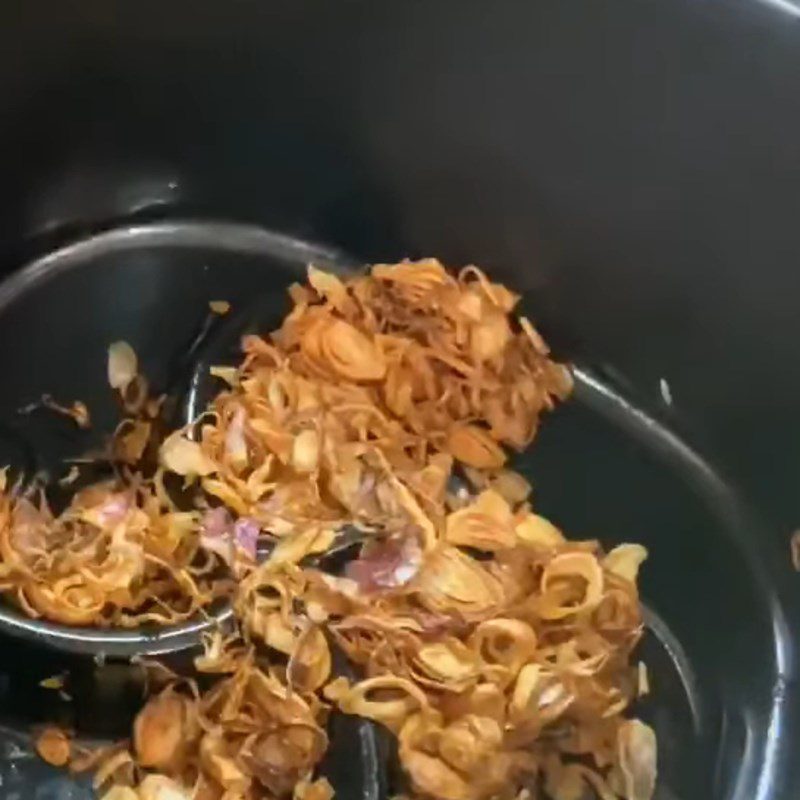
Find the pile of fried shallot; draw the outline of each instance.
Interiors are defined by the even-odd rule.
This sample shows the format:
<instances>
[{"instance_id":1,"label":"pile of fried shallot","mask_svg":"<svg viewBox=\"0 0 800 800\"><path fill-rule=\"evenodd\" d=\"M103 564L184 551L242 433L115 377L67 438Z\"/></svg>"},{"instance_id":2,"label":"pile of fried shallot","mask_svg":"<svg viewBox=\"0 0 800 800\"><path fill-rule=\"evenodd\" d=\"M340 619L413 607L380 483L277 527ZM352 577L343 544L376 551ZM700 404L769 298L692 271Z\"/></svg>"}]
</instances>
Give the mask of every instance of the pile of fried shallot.
<instances>
[{"instance_id":1,"label":"pile of fried shallot","mask_svg":"<svg viewBox=\"0 0 800 800\"><path fill-rule=\"evenodd\" d=\"M528 481L508 467L509 450L523 451L535 437L541 415L571 393L570 372L550 358L547 346L528 319L513 316L519 297L470 266L455 276L431 260L374 266L364 274L343 277L309 267L307 284L289 288L293 307L274 333L243 338L241 364L211 369L224 387L200 418L182 430L165 431L132 349L121 341L109 349L109 379L128 413L108 445L115 477L80 489L58 514L50 509L43 490L4 485L0 502L0 592L28 614L68 625L113 626L179 623L224 597L234 607L234 627L209 630L191 676L166 672L135 720L131 740L90 752L55 727L41 732L36 747L46 761L75 770L91 769L104 800L331 800L333 788L316 770L328 746L327 719L335 711L375 721L393 733L403 778L396 795L421 800L650 799L656 777L656 741L650 726L625 714L648 689L646 668L632 657L643 628L636 582L645 548L623 543L605 554L597 541L571 541L532 508ZM350 667L346 675L333 669L342 655Z\"/></svg>"}]
</instances>

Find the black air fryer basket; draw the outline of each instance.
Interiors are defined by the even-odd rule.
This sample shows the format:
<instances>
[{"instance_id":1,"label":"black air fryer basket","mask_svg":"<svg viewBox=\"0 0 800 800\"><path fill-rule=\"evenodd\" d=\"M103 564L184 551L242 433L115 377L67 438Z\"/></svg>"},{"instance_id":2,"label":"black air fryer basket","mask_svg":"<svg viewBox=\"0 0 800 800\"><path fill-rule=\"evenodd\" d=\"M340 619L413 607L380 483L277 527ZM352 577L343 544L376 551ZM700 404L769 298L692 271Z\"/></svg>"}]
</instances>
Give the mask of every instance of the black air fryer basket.
<instances>
[{"instance_id":1,"label":"black air fryer basket","mask_svg":"<svg viewBox=\"0 0 800 800\"><path fill-rule=\"evenodd\" d=\"M638 711L659 734L659 800L786 800L800 796L800 739L795 644L800 616L800 577L792 569L788 538L800 522L800 358L795 354L800 340L800 7L791 0L540 2L366 2L112 3L92 2L24 4L0 11L0 176L0 460L34 473L86 452L114 428L115 412L105 382L107 343L123 338L134 345L148 375L176 396L175 413L189 419L203 398L203 368L247 327L268 328L280 317L284 289L312 262L337 268L433 254L452 266L475 263L523 294L523 307L562 357L575 363L576 396L546 420L534 445L516 464L535 486L536 507L576 538L642 542L650 552L640 580L647 629L641 650L650 668L652 692ZM134 653L175 653L197 640L196 628L113 636L32 622L3 605L0 609L0 799L88 800L91 789L30 757L29 731L44 721L61 721L89 740L125 736L143 690L128 661ZM391 791L391 762L384 739L369 725L338 718L325 768L341 800L384 800ZM46 416L21 417L17 410L44 394L85 400L93 410L95 427L87 434ZM204 327L208 300L228 299L237 313L213 330ZM43 677L70 674L70 697L40 687Z\"/></svg>"}]
</instances>

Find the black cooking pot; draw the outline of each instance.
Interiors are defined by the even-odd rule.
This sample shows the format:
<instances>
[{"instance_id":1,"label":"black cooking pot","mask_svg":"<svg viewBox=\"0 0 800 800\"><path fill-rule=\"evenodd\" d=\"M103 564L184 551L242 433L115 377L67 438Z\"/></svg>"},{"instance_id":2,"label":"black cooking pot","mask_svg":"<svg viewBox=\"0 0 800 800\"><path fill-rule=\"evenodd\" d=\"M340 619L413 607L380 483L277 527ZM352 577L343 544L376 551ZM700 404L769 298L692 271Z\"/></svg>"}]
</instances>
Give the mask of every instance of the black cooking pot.
<instances>
[{"instance_id":1,"label":"black cooking pot","mask_svg":"<svg viewBox=\"0 0 800 800\"><path fill-rule=\"evenodd\" d=\"M359 2L115 3L29 4L0 12L0 267L7 280L0 289L0 460L36 470L85 451L114 425L114 410L104 386L104 348L115 338L133 342L153 380L167 387L195 341L209 299L226 299L243 309L260 296L277 296L309 259L354 262L434 255L453 265L476 262L521 292L527 310L563 357L576 363L576 398L549 419L519 466L535 483L537 506L574 536L644 543L652 553L640 580L648 625L641 656L651 665L652 694L640 711L658 730L662 800L782 800L800 795L798 704L795 645L800 618L800 578L792 572L787 538L800 519L796 486L800 471L799 271L800 240L800 6L793 0L609 0L598 2ZM21 746L31 725L55 717L91 737L124 734L141 689L126 665L66 653L58 631L23 629L7 610L0 613L0 710L3 722L0 797L79 798L83 789L26 758ZM364 726L342 731L327 767L340 797L377 800L391 790L383 744ZM45 392L91 404L96 428L87 436L42 415L21 419L16 410ZM38 687L40 679L68 670L67 694Z\"/></svg>"}]
</instances>

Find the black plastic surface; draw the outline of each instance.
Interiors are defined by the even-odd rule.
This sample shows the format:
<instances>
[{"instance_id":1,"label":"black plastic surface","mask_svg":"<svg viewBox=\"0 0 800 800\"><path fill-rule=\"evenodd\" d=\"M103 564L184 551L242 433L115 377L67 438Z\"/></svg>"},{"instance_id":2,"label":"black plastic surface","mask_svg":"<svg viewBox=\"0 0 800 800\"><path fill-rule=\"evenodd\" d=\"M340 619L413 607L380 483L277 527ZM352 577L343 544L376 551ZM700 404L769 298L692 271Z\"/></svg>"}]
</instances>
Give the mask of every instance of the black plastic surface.
<instances>
[{"instance_id":1,"label":"black plastic surface","mask_svg":"<svg viewBox=\"0 0 800 800\"><path fill-rule=\"evenodd\" d=\"M300 238L330 243L364 259L435 254L456 263L474 260L521 289L548 337L640 407L654 412L713 461L762 525L742 524L705 497L695 477L671 478L619 437L590 431L593 475L586 463L563 475L548 463L537 478L542 505L575 528L606 517L609 538L653 538L654 555L645 581L647 599L684 650L706 708L708 748L722 742L725 756L717 762L700 746L697 784L692 759L679 754L672 790L679 799L785 800L800 795L796 678L773 610L780 604L795 637L800 619L800 583L789 567L788 534L798 524L800 341L800 225L800 20L794 0L581 0L569 4L544 0L400 2L242 0L236 3L79 2L5 5L0 12L0 270L5 274L69 241L122 220L186 215L249 220ZM19 304L0 336L3 371L0 422L16 407L15 393L85 396L101 386L106 340L139 336L146 367L158 374L166 343L187 343L211 294L237 301L262 285L250 257L211 261L211 279L188 254L120 253L93 266L91 279L51 291L42 305ZM568 452L588 457L581 440L591 424L568 424ZM17 671L22 654L9 644L0 660ZM58 454L77 446L71 432L57 431ZM542 450L559 429L567 413L542 430ZM102 428L111 418L101 404L95 414ZM751 776L732 794L740 768ZM20 455L21 444L8 435L10 454ZM580 498L569 488L579 478Z\"/></svg>"}]
</instances>

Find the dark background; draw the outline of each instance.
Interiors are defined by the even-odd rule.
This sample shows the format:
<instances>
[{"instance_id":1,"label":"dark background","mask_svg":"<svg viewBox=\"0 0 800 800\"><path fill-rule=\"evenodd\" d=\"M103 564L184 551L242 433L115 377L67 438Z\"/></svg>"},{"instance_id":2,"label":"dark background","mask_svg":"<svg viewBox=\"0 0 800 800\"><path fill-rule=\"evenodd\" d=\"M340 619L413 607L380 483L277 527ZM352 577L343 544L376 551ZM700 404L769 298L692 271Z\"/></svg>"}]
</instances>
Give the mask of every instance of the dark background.
<instances>
[{"instance_id":1,"label":"dark background","mask_svg":"<svg viewBox=\"0 0 800 800\"><path fill-rule=\"evenodd\" d=\"M294 2L49 2L5 4L0 20L0 263L5 271L16 268L26 246L41 250L113 218L181 211L252 220L291 233L339 244L365 257L434 254L455 263L475 260L534 292L542 325L573 351L612 365L644 395L656 401L661 377L668 379L680 421L744 483L786 534L800 522L796 488L800 474L800 364L797 359L800 223L800 17L760 0L552 2Z\"/></svg>"},{"instance_id":2,"label":"dark background","mask_svg":"<svg viewBox=\"0 0 800 800\"><path fill-rule=\"evenodd\" d=\"M568 355L607 370L612 379L708 454L757 507L784 558L775 579L790 607L800 614L800 579L789 574L788 534L800 524L800 358L800 15L775 0L521 0L517 2L355 2L87 2L7 3L0 13L0 268L9 273L33 255L122 219L197 216L243 220L335 245L368 259L435 254L453 264L475 261L523 290L544 332ZM674 404L664 404L660 380L668 383Z\"/></svg>"}]
</instances>

